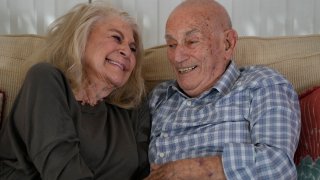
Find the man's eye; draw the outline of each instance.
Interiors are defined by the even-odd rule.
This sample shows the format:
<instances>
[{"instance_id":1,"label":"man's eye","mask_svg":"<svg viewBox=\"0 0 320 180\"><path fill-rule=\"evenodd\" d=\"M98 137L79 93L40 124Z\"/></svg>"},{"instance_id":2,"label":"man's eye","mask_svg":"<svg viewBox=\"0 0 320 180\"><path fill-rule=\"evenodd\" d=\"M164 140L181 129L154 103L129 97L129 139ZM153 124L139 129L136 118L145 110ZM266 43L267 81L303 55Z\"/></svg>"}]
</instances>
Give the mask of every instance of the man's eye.
<instances>
[{"instance_id":1,"label":"man's eye","mask_svg":"<svg viewBox=\"0 0 320 180\"><path fill-rule=\"evenodd\" d=\"M188 43L186 44L190 45L200 42L198 41L191 40L186 42Z\"/></svg>"},{"instance_id":2,"label":"man's eye","mask_svg":"<svg viewBox=\"0 0 320 180\"><path fill-rule=\"evenodd\" d=\"M174 44L168 44L166 45L170 48L174 48L178 45Z\"/></svg>"}]
</instances>

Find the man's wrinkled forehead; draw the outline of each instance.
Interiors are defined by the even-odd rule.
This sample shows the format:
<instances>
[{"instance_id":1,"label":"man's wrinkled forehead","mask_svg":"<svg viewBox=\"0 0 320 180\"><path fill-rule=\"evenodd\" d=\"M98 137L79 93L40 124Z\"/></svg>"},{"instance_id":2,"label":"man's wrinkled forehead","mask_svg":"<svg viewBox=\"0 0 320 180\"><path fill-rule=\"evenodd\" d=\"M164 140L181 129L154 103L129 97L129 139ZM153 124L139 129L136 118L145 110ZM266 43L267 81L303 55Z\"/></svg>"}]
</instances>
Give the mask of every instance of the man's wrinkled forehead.
<instances>
[{"instance_id":1,"label":"man's wrinkled forehead","mask_svg":"<svg viewBox=\"0 0 320 180\"><path fill-rule=\"evenodd\" d=\"M171 38L171 36L176 35L182 36L186 37L199 34L204 34L213 32L213 28L212 23L210 17L207 16L200 13L191 15L187 13L184 17L180 14L174 14L168 20L166 28L166 33L165 38Z\"/></svg>"}]
</instances>

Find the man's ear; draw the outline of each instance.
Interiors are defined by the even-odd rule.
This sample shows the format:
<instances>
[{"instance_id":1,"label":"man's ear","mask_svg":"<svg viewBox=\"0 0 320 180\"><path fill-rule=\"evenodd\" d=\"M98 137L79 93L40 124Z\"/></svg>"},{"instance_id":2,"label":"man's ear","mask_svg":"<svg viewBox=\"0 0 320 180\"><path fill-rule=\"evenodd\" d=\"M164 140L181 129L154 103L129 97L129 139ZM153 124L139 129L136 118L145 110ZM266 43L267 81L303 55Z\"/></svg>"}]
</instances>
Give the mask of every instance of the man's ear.
<instances>
[{"instance_id":1,"label":"man's ear","mask_svg":"<svg viewBox=\"0 0 320 180\"><path fill-rule=\"evenodd\" d=\"M225 58L229 60L231 59L233 54L235 50L235 47L238 39L238 35L237 32L233 29L228 29L230 30L226 30L224 33L225 41L224 39L225 47Z\"/></svg>"}]
</instances>

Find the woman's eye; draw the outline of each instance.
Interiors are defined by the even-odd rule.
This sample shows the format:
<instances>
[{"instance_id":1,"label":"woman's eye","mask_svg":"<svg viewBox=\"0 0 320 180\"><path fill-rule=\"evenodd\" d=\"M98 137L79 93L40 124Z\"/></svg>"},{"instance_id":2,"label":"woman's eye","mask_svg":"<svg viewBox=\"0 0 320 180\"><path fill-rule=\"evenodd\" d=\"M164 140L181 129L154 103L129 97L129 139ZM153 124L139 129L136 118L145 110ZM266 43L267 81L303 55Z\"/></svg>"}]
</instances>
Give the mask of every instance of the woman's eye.
<instances>
[{"instance_id":1,"label":"woman's eye","mask_svg":"<svg viewBox=\"0 0 320 180\"><path fill-rule=\"evenodd\" d=\"M135 53L137 51L136 47L130 47L130 50Z\"/></svg>"},{"instance_id":2,"label":"woman's eye","mask_svg":"<svg viewBox=\"0 0 320 180\"><path fill-rule=\"evenodd\" d=\"M120 41L122 40L120 36L115 35L111 36L118 42L122 42Z\"/></svg>"}]
</instances>

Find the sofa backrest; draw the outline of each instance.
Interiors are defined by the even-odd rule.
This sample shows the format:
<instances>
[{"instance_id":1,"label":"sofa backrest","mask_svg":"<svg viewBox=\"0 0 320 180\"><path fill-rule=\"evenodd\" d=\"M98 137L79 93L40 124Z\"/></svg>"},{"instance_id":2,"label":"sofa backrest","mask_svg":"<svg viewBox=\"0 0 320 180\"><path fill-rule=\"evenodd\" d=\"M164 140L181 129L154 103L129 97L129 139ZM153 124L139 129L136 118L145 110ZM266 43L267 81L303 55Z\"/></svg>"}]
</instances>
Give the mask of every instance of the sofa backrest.
<instances>
[{"instance_id":1,"label":"sofa backrest","mask_svg":"<svg viewBox=\"0 0 320 180\"><path fill-rule=\"evenodd\" d=\"M0 36L0 90L5 93L5 101L3 117L6 117L10 110L13 103L14 99L18 92L22 83L24 76L26 70L24 64L26 59L33 53L38 49L40 49L43 45L45 40L44 37L36 35L7 35L5 36Z\"/></svg>"},{"instance_id":2,"label":"sofa backrest","mask_svg":"<svg viewBox=\"0 0 320 180\"><path fill-rule=\"evenodd\" d=\"M256 64L261 64L269 66L276 69L289 79L299 93L308 88L316 85L320 85L320 35L309 35L307 36L293 36L268 38L252 37L240 37L237 46L234 58L236 63L240 66ZM6 102L4 112L4 117L8 114L23 80L25 70L24 63L30 55L43 46L45 39L44 37L35 35L12 35L10 36L0 36L0 91L4 91L6 95ZM166 46L158 46L145 50L145 57L143 65L143 75L146 81L146 86L149 91L160 82L171 79L174 79L174 75L166 56Z\"/></svg>"},{"instance_id":3,"label":"sofa backrest","mask_svg":"<svg viewBox=\"0 0 320 180\"><path fill-rule=\"evenodd\" d=\"M299 93L306 89L315 85L320 85L320 33L319 35L289 36L268 38L254 37L239 37L239 39L234 56L234 60L239 66L252 65L265 65L274 68L284 75L293 85ZM166 57L166 46L159 46L145 50L145 58L143 71L148 89L152 89L157 84L162 81L173 79L174 75L172 70Z\"/></svg>"}]
</instances>

